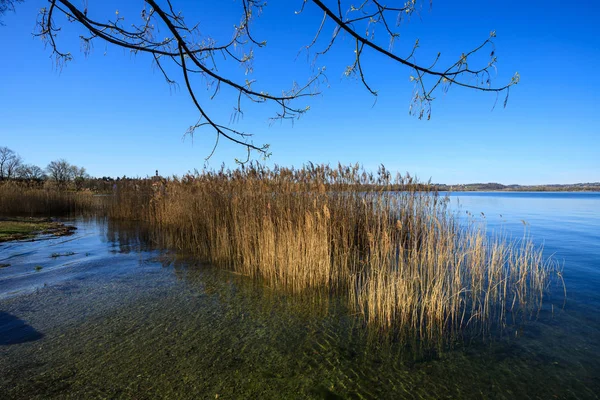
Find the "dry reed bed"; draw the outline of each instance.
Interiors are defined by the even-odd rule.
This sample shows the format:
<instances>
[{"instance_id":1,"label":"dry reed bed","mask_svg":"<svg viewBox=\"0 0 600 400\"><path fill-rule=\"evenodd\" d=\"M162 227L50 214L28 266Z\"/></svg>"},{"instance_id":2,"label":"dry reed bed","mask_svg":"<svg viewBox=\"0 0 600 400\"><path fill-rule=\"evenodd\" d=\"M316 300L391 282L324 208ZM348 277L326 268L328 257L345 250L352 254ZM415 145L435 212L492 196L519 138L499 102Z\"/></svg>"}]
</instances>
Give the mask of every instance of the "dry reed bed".
<instances>
[{"instance_id":1,"label":"dry reed bed","mask_svg":"<svg viewBox=\"0 0 600 400\"><path fill-rule=\"evenodd\" d=\"M92 193L88 191L66 191L53 188L45 188L39 185L30 185L23 183L8 181L0 182L0 215L36 215L40 214L51 215L63 215L75 213L95 211L99 209L100 205L99 199L94 197Z\"/></svg>"},{"instance_id":2,"label":"dry reed bed","mask_svg":"<svg viewBox=\"0 0 600 400\"><path fill-rule=\"evenodd\" d=\"M173 248L190 250L203 260L299 293L338 293L346 295L352 308L364 317L367 324L382 332L392 332L402 338L438 344L469 332L484 335L508 323L512 315L530 316L538 312L556 265L542 258L542 249L535 248L528 238L513 242L503 237L490 238L480 224L459 225L456 216L447 210L447 200L409 176L398 176L393 180L383 166L376 175L368 174L357 166L332 168L311 165L299 170L280 168L270 170L254 165L242 169L208 172L179 179L140 181L119 186L109 215L116 218L145 220L158 229L160 243ZM400 191L389 192L392 187Z\"/></svg>"}]
</instances>

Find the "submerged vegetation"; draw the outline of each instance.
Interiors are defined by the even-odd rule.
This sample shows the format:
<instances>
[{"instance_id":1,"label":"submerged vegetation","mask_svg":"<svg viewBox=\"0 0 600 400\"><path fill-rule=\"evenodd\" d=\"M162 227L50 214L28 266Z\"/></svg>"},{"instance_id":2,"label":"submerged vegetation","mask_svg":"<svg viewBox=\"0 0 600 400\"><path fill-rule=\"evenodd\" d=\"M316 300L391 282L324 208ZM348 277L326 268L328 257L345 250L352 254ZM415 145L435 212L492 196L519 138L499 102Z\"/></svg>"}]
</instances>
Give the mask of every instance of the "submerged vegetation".
<instances>
[{"instance_id":1,"label":"submerged vegetation","mask_svg":"<svg viewBox=\"0 0 600 400\"><path fill-rule=\"evenodd\" d=\"M369 174L358 166L316 166L311 164L301 169L276 168L268 169L255 164L234 170L220 170L187 175L182 178L121 180L102 196L95 196L89 191L51 190L8 182L0 184L0 213L91 212L120 220L141 221L150 227L152 240L163 247L190 252L199 260L257 279L270 285L303 296L340 296L374 333L423 346L441 346L464 337L486 337L517 321L534 316L539 312L553 277L560 276L558 265L542 257L542 250L534 247L527 236L519 240L486 234L484 225L471 221L462 222L448 208L448 199L439 195L432 184L419 182L408 175L393 177L382 165L377 174Z\"/></svg>"},{"instance_id":2,"label":"submerged vegetation","mask_svg":"<svg viewBox=\"0 0 600 400\"><path fill-rule=\"evenodd\" d=\"M59 253L56 252L51 254L50 258L66 257L70 256L75 255L75 253L71 251L67 251L69 252Z\"/></svg>"}]
</instances>

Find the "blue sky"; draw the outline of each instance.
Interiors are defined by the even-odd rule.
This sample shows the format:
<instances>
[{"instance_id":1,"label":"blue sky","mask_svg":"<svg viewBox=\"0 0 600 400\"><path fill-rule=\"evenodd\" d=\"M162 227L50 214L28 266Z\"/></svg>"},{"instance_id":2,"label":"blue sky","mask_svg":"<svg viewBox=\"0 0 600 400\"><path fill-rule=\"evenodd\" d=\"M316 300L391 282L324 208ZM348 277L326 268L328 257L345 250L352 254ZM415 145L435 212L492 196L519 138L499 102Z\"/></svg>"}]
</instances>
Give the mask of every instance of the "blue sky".
<instances>
[{"instance_id":1,"label":"blue sky","mask_svg":"<svg viewBox=\"0 0 600 400\"><path fill-rule=\"evenodd\" d=\"M600 3L591 0L569 3L554 1L529 1L518 4L502 1L468 1L459 2L435 1L430 11L428 1L419 15L400 27L401 36L395 47L399 55L406 54L417 37L421 43L417 57L426 65L439 50L450 61L485 40L491 30L496 30L497 84L506 83L517 70L522 80L511 92L507 109L503 109L501 98L493 111L495 95L453 88L446 94L438 93L430 122L408 115L412 89L411 72L374 54L366 55L364 67L371 86L379 91L377 103L356 79L343 78L344 67L352 62L353 41L343 38L331 52L317 61L317 66L327 66L328 85L321 85L322 94L309 100L311 110L298 121L268 124L274 108L247 107L243 119L233 126L255 134L255 144L270 143L272 155L266 163L300 166L304 163L359 163L372 170L382 163L391 171L408 172L424 180L445 183L498 182L507 184L566 183L600 181L600 76L596 70L600 62L600 36L593 26L600 18ZM88 57L79 52L79 31L60 19L64 29L59 38L63 48L72 52L75 60L61 70L56 69L41 41L32 37L37 11L47 3L43 0L27 0L3 18L5 26L0 28L0 77L0 144L18 152L26 162L43 166L60 157L85 168L93 176L152 176L157 168L163 175L181 174L202 166L213 145L214 133L209 130L197 131L194 140L182 139L187 128L197 120L197 113L183 88L172 90L146 56L133 57L126 51L98 42ZM312 70L305 54L298 51L311 41L321 21L321 13L309 1L303 14L295 15L302 1L270 1L254 25L255 36L268 42L266 49L255 52L254 75L258 88L272 92L289 87L293 79L304 82ZM240 1L224 0L202 7L195 0L173 0L175 7L183 11L189 23L200 21L201 32L226 41L240 16ZM111 17L116 9L129 22L137 22L143 1L89 0L91 17ZM231 118L233 104L226 92L210 102L202 89L202 103L215 119L227 123ZM244 149L222 140L209 165L216 168L223 162L234 167L234 159L244 157ZM223 67L223 72L244 80L243 70ZM325 26L324 39L331 34L331 26Z\"/></svg>"}]
</instances>

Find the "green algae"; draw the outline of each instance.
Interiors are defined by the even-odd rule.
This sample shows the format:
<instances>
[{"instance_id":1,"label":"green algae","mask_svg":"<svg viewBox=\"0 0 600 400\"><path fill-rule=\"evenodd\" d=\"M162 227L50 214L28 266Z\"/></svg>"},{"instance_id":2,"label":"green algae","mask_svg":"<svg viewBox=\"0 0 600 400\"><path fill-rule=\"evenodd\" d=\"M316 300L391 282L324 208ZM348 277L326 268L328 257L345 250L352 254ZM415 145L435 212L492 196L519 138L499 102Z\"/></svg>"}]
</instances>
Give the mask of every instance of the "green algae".
<instances>
[{"instance_id":1,"label":"green algae","mask_svg":"<svg viewBox=\"0 0 600 400\"><path fill-rule=\"evenodd\" d=\"M70 251L69 251L61 253L55 252L50 255L51 258L66 257L75 255L77 253Z\"/></svg>"}]
</instances>

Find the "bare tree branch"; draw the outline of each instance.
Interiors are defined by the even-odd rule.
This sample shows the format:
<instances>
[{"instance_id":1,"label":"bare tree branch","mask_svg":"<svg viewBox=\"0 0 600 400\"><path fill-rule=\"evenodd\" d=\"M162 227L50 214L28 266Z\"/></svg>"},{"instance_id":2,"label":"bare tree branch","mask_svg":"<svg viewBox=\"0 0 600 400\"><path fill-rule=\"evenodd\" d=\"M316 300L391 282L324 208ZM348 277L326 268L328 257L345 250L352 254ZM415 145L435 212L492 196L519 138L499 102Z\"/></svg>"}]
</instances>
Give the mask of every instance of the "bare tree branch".
<instances>
[{"instance_id":1,"label":"bare tree branch","mask_svg":"<svg viewBox=\"0 0 600 400\"><path fill-rule=\"evenodd\" d=\"M24 2L22 1L24 0L0 0L0 17L7 13L8 12L14 12L15 10L15 4ZM0 18L0 26L4 26L4 24Z\"/></svg>"},{"instance_id":2,"label":"bare tree branch","mask_svg":"<svg viewBox=\"0 0 600 400\"><path fill-rule=\"evenodd\" d=\"M219 65L235 64L243 66L247 74L252 73L255 50L265 47L267 43L254 37L251 24L267 4L265 0L241 0L241 20L234 28L231 40L220 44L210 37L201 34L197 25L187 24L182 13L176 11L172 0L146 0L140 14L141 22L126 27L122 16L116 11L114 18L100 20L92 17L85 0L82 8L76 7L71 0L48 0L48 6L39 12L35 34L49 46L58 68L63 66L73 58L70 52L60 50L58 39L61 27L54 22L55 15L61 14L69 22L78 24L85 29L85 34L80 35L82 53L87 55L92 51L94 41L101 40L130 51L134 54L149 54L153 63L170 86L177 87L177 74L185 83L185 87L199 115L199 120L185 132L191 136L200 127L210 127L216 134L215 145L207 158L212 156L221 137L263 156L268 156L268 145L255 145L251 139L252 135L219 122L209 116L198 95L197 77L203 80L213 99L226 89L229 95L233 93L234 109L230 124L243 115L243 106L252 103L271 105L276 109L272 120L295 120L310 110L308 105L296 105L302 99L319 94L318 85L326 80L323 68L317 69L304 85L294 82L289 89L276 94L254 88L259 84L253 79L238 80L220 72ZM440 88L445 92L452 85L474 90L497 93L504 92L519 81L518 73L506 86L492 87L490 69L495 67L496 60L493 45L494 32L480 45L465 53L456 61L445 67L439 68L440 54L427 66L416 61L417 41L406 58L394 53L393 46L401 34L395 30L401 22L417 12L420 4L415 0L402 1L390 0L391 5L384 4L381 0L364 0L357 6L346 6L342 0L310 0L324 14L313 39L305 48L307 52L317 44L327 21L333 25L333 34L324 47L316 53L316 58L327 53L342 33L351 36L355 44L354 63L346 69L346 75L356 75L371 95L377 96L377 90L368 83L368 72L361 58L367 54L382 56L414 71L412 79L416 85L411 102L410 112L421 117L431 118L431 106L435 91ZM475 69L469 65L470 57L488 47L492 48L490 62ZM377 26L381 26L389 41L389 49L384 49L374 37ZM10 8L16 0L0 0L0 14ZM163 40L157 38L159 30L168 32ZM303 0L299 15L303 12L308 0Z\"/></svg>"},{"instance_id":3,"label":"bare tree branch","mask_svg":"<svg viewBox=\"0 0 600 400\"><path fill-rule=\"evenodd\" d=\"M355 62L344 72L348 76L354 74L357 70L363 84L370 93L376 96L377 92L368 85L365 79L365 74L361 66L360 59L364 52L365 47L378 54L414 70L416 76L411 76L411 80L415 82L415 89L411 106L408 111L422 118L426 115L428 120L431 116L431 103L434 99L433 93L442 84L453 85L479 91L499 93L504 92L508 93L508 89L519 82L520 76L516 73L509 83L498 87L492 87L489 70L495 66L496 60L493 39L496 35L495 31L491 32L489 37L478 46L467 53L463 53L457 61L444 69L433 69L439 60L440 52L431 66L427 67L419 64L414 60L418 45L417 41L410 54L404 58L392 52L392 44L399 34L391 29L392 24L388 23L388 15L397 14L397 25L406 16L413 14L417 9L417 0L411 0L404 3L402 7L390 7L383 5L377 0L366 0L358 7L350 6L347 13L350 17L342 17L339 11L341 1L337 1L338 10L337 14L321 0L310 0L318 7L334 22L336 28L348 34L357 42ZM488 46L492 46L491 59L487 64L478 69L471 69L468 65L468 58ZM390 50L384 49L373 40L374 32L371 26L382 24L390 40ZM355 23L367 20L366 34L358 33ZM435 80L428 87L424 81L426 77L431 77ZM329 50L337 36L337 31L333 38L326 48L325 52ZM480 81L481 76L486 78ZM354 17L356 13L360 14Z\"/></svg>"}]
</instances>

